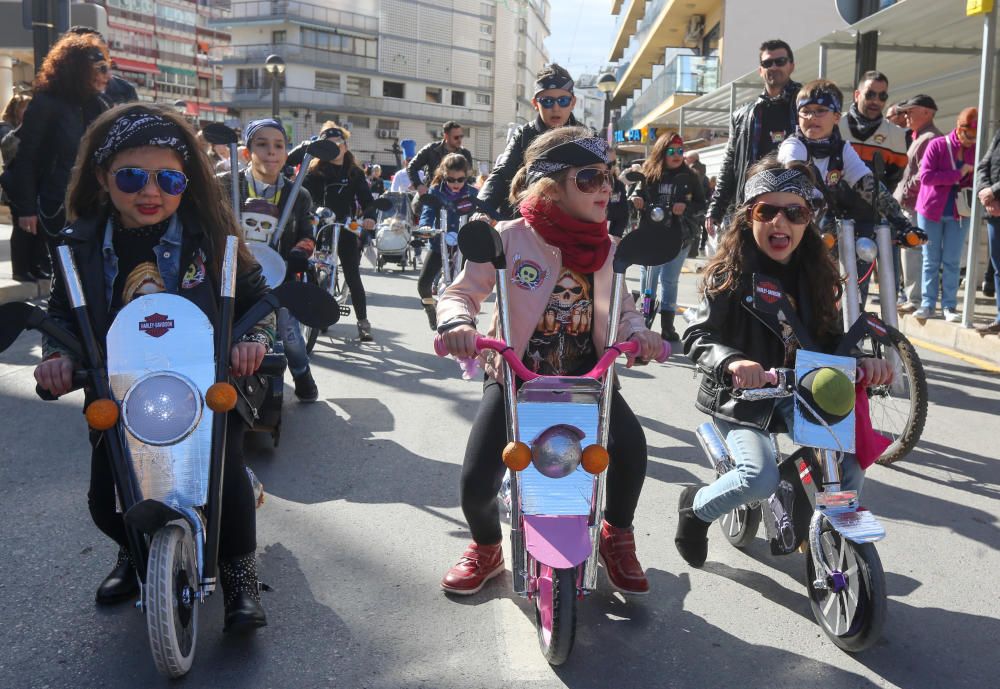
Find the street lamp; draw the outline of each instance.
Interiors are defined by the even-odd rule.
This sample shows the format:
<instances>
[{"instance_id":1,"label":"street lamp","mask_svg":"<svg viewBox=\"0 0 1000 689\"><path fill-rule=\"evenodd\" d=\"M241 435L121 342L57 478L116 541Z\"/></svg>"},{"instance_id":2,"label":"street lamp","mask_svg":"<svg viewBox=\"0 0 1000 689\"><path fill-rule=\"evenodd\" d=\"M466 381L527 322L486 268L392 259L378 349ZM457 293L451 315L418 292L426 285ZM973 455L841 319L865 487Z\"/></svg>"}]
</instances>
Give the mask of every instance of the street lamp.
<instances>
[{"instance_id":1,"label":"street lamp","mask_svg":"<svg viewBox=\"0 0 1000 689\"><path fill-rule=\"evenodd\" d=\"M285 69L285 62L280 56L272 54L267 57L265 61L265 69L271 77L272 103L272 116L277 119L279 115L279 91L280 85L279 80Z\"/></svg>"},{"instance_id":2,"label":"street lamp","mask_svg":"<svg viewBox=\"0 0 1000 689\"><path fill-rule=\"evenodd\" d=\"M595 86L605 95L605 99L603 119L603 128L609 141L611 141L610 130L609 132L611 110L610 105L612 94L618 86L618 82L614 73L609 69L600 75Z\"/></svg>"}]
</instances>

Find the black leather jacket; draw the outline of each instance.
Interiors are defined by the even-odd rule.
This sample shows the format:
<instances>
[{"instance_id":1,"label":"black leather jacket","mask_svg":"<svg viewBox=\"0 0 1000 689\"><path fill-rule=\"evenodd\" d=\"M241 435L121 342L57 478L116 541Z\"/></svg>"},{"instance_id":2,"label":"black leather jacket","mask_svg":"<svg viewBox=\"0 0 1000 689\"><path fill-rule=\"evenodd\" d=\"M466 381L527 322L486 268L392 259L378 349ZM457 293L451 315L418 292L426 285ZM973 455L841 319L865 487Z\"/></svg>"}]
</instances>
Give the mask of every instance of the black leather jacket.
<instances>
[{"instance_id":1,"label":"black leather jacket","mask_svg":"<svg viewBox=\"0 0 1000 689\"><path fill-rule=\"evenodd\" d=\"M428 144L421 148L407 165L406 170L412 185L415 189L421 182L419 172L426 169L426 185L430 186L430 182L444 157L452 152L447 149L443 141L436 141ZM454 152L465 156L471 172L473 165L471 152L463 147Z\"/></svg>"},{"instance_id":2,"label":"black leather jacket","mask_svg":"<svg viewBox=\"0 0 1000 689\"><path fill-rule=\"evenodd\" d=\"M483 204L485 211L495 219L500 220L513 219L516 215L515 210L508 201L512 180L523 164L525 151L536 137L549 129L539 115L534 121L520 126L514 132L504 151L497 159L494 167L479 193L478 198ZM565 126L579 126L579 123L572 114Z\"/></svg>"},{"instance_id":3,"label":"black leather jacket","mask_svg":"<svg viewBox=\"0 0 1000 689\"><path fill-rule=\"evenodd\" d=\"M682 241L686 246L700 235L698 219L702 218L706 203L701 179L685 163L673 170L664 170L662 178L656 183L651 185L644 181L638 182L629 197L641 197L647 205L652 204L660 205L668 215L672 213L673 203L686 203L681 225L683 233Z\"/></svg>"},{"instance_id":4,"label":"black leather jacket","mask_svg":"<svg viewBox=\"0 0 1000 689\"><path fill-rule=\"evenodd\" d=\"M695 405L700 411L733 423L755 427L772 432L785 432L784 422L774 414L775 400L746 401L731 398L731 378L726 369L732 361L745 359L759 363L765 369L785 366L785 349L781 326L776 318L753 309L752 276L748 274L736 291L702 299L694 320L683 334L684 351L702 373ZM798 301L798 315L806 329L815 334L814 320L808 300L801 297ZM816 346L825 353L833 353L838 343L837 336L818 339Z\"/></svg>"},{"instance_id":5,"label":"black leather jacket","mask_svg":"<svg viewBox=\"0 0 1000 689\"><path fill-rule=\"evenodd\" d=\"M1000 197L1000 129L994 136L992 143L983 158L977 163L975 188L977 192L990 187L996 196Z\"/></svg>"},{"instance_id":6,"label":"black leather jacket","mask_svg":"<svg viewBox=\"0 0 1000 689\"><path fill-rule=\"evenodd\" d=\"M628 192L623 182L616 177L613 182L613 186L607 210L609 226L609 233L613 236L622 237L628 224L629 216L629 209Z\"/></svg>"},{"instance_id":7,"label":"black leather jacket","mask_svg":"<svg viewBox=\"0 0 1000 689\"><path fill-rule=\"evenodd\" d=\"M296 199L290 218L282 235L277 249L279 254L287 260L289 252L301 239L314 239L314 234L311 215L312 201L309 191L303 186ZM248 195L247 182L244 171L240 171L238 175L241 205L246 202ZM231 180L232 176L230 172L219 173L218 178L228 199L231 192ZM283 191L278 204L279 212L283 210L287 202L288 193L294 181L286 177Z\"/></svg>"},{"instance_id":8,"label":"black leather jacket","mask_svg":"<svg viewBox=\"0 0 1000 689\"><path fill-rule=\"evenodd\" d=\"M304 189L308 190L315 205L328 207L334 212L338 221L359 215L359 210L369 209L363 216L373 219L378 211L369 208L374 201L370 187L362 170L355 166L335 165L331 163L323 163L307 174L303 184Z\"/></svg>"},{"instance_id":9,"label":"black leather jacket","mask_svg":"<svg viewBox=\"0 0 1000 689\"><path fill-rule=\"evenodd\" d=\"M716 223L720 222L732 206L739 206L743 201L743 189L748 168L757 161L753 154L755 132L753 122L757 106L765 99L763 92L758 98L741 106L732 114L729 133L729 141L718 177L715 191L708 209L708 214ZM797 116L795 97L802 85L796 82L789 82L784 91L789 104L789 134L795 131L797 124Z\"/></svg>"}]
</instances>

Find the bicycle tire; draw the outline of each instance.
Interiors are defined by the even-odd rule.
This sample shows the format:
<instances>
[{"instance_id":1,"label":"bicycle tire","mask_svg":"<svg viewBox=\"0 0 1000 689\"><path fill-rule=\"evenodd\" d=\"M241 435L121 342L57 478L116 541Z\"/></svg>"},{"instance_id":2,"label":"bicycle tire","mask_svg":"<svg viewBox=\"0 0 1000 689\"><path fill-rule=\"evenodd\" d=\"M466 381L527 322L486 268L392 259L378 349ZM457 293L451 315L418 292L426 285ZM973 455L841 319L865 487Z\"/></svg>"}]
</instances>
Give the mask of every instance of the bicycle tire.
<instances>
[{"instance_id":1,"label":"bicycle tire","mask_svg":"<svg viewBox=\"0 0 1000 689\"><path fill-rule=\"evenodd\" d=\"M869 387L868 391L872 422L874 429L892 438L892 443L876 460L878 464L887 465L903 459L915 448L924 430L928 406L928 396L926 374L916 350L906 337L896 329L887 325L888 336L900 358L906 380L909 402L905 407L906 418L904 422L895 421L890 417L900 418L904 405L893 405L891 391L888 386ZM877 358L884 358L884 347L876 341L871 349Z\"/></svg>"}]
</instances>

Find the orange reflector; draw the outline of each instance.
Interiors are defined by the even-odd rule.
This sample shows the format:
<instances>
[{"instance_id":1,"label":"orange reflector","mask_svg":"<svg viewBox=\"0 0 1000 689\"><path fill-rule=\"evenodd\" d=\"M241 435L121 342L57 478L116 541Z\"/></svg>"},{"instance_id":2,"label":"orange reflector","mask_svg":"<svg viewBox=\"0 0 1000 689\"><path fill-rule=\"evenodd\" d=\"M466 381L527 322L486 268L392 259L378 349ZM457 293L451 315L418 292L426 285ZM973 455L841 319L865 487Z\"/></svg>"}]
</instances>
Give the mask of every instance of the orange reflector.
<instances>
[{"instance_id":1,"label":"orange reflector","mask_svg":"<svg viewBox=\"0 0 1000 689\"><path fill-rule=\"evenodd\" d=\"M905 241L908 246L913 247L919 246L923 243L919 234L912 231L908 231L905 236Z\"/></svg>"},{"instance_id":2,"label":"orange reflector","mask_svg":"<svg viewBox=\"0 0 1000 689\"><path fill-rule=\"evenodd\" d=\"M225 382L217 382L210 386L206 393L205 397L207 406L214 412L227 412L231 410L235 407L237 400L237 393L235 387L229 383Z\"/></svg>"},{"instance_id":3,"label":"orange reflector","mask_svg":"<svg viewBox=\"0 0 1000 689\"><path fill-rule=\"evenodd\" d=\"M100 431L110 430L117 422L119 417L119 409L116 403L109 399L97 399L90 403L85 410L85 416L89 426L94 429Z\"/></svg>"},{"instance_id":4,"label":"orange reflector","mask_svg":"<svg viewBox=\"0 0 1000 689\"><path fill-rule=\"evenodd\" d=\"M530 448L524 443L516 441L512 441L507 444L504 449L502 454L502 458L505 465L512 470L517 471L521 471L527 468L531 461L532 455Z\"/></svg>"},{"instance_id":5,"label":"orange reflector","mask_svg":"<svg viewBox=\"0 0 1000 689\"><path fill-rule=\"evenodd\" d=\"M604 471L609 466L609 456L606 448L598 444L592 444L583 449L582 456L582 466L586 472L596 475Z\"/></svg>"},{"instance_id":6,"label":"orange reflector","mask_svg":"<svg viewBox=\"0 0 1000 689\"><path fill-rule=\"evenodd\" d=\"M835 234L831 233L824 233L821 235L821 239L828 249L833 249L837 242L837 238Z\"/></svg>"}]
</instances>

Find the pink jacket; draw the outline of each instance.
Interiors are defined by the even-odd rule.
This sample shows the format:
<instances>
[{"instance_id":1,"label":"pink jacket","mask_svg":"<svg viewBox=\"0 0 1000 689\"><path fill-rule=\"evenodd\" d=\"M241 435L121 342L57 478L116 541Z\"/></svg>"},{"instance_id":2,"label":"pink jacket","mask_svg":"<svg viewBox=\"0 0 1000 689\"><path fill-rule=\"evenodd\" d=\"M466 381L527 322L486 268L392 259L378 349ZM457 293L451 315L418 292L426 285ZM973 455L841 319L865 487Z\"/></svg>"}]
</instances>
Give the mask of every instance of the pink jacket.
<instances>
[{"instance_id":1,"label":"pink jacket","mask_svg":"<svg viewBox=\"0 0 1000 689\"><path fill-rule=\"evenodd\" d=\"M512 333L508 342L519 358L523 358L528 342L543 315L562 266L560 249L546 243L538 233L523 218L498 224L507 258L509 287L509 308ZM440 298L437 307L438 322L443 324L460 317L475 318L479 313L482 302L492 293L495 286L495 270L492 265L469 262ZM613 275L612 263L615 247L614 243L605 264L594 275L594 314L591 333L598 356L604 352ZM622 296L622 312L617 339L622 341L645 328L642 316L637 312L631 294L625 291ZM492 377L501 379L493 362L493 352L487 352L483 358L486 372ZM487 336L499 336L498 313L495 308Z\"/></svg>"},{"instance_id":2,"label":"pink jacket","mask_svg":"<svg viewBox=\"0 0 1000 689\"><path fill-rule=\"evenodd\" d=\"M963 151L957 137L957 133L953 130L949 134L930 140L920 164L919 182L920 186L915 207L916 212L935 223L941 221L948 197L953 187L957 185L962 188L972 186L972 175L962 176L960 169L964 162L976 166L975 151L974 147ZM955 157L954 162L949 154L948 139L951 143L951 149ZM960 155L963 162L957 162Z\"/></svg>"}]
</instances>

